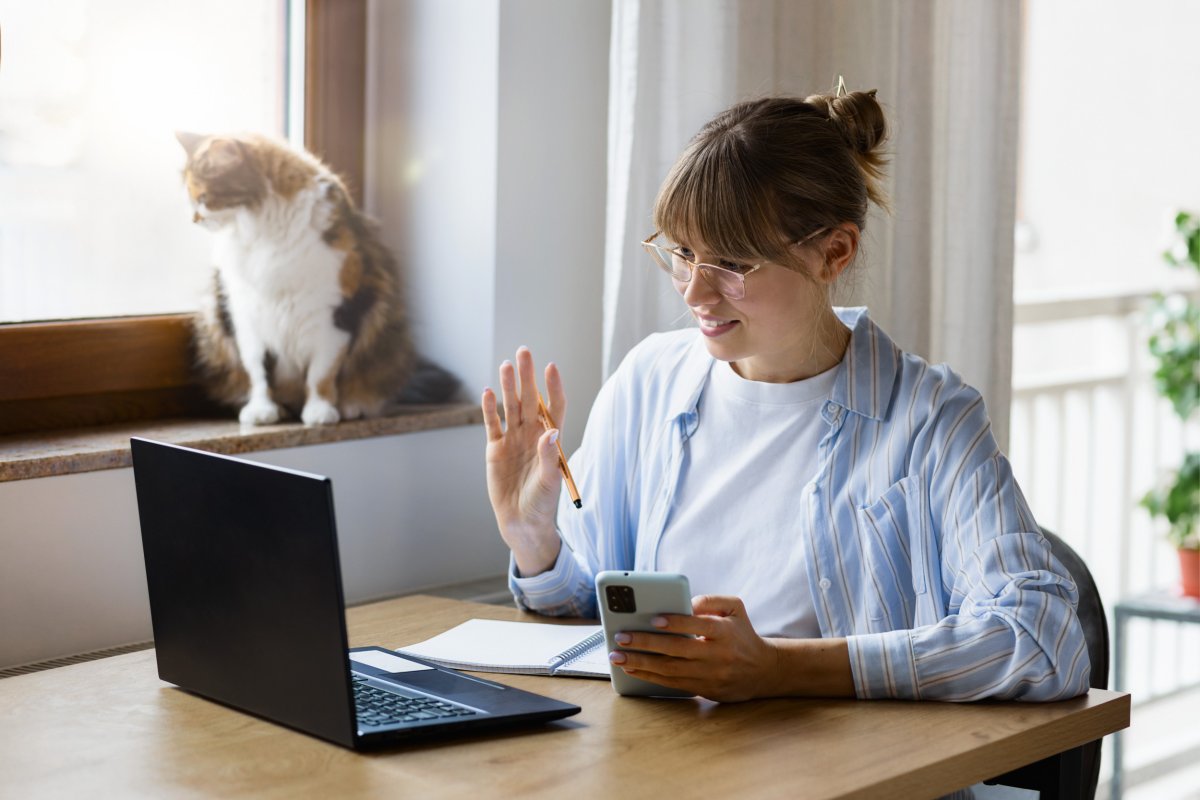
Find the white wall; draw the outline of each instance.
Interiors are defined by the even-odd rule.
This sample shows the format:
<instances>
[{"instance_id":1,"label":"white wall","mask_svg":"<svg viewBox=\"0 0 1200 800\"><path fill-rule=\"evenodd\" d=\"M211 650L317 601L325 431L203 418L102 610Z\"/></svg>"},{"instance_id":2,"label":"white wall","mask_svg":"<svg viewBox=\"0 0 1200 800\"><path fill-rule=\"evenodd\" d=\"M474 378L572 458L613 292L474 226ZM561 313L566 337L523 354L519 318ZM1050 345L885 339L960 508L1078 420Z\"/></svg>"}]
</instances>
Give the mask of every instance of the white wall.
<instances>
[{"instance_id":1,"label":"white wall","mask_svg":"<svg viewBox=\"0 0 1200 800\"><path fill-rule=\"evenodd\" d=\"M375 65L368 83L368 209L383 225L385 238L409 274L410 299L422 350L462 376L470 398L495 380L495 365L522 343L561 364L572 402L571 418L563 427L566 448L578 443L583 420L600 383L600 317L607 89L609 3L592 0L380 0L370 4L369 61ZM131 469L125 469L0 484L0 667L148 639L150 633ZM329 475L334 481L346 592L350 602L502 573L507 560L486 499L482 461L483 429L471 427L254 454L253 459Z\"/></svg>"},{"instance_id":2,"label":"white wall","mask_svg":"<svg viewBox=\"0 0 1200 800\"><path fill-rule=\"evenodd\" d=\"M0 484L0 667L150 639L150 627L132 469L121 469ZM258 453L246 458L327 475L333 479L345 592L350 602L502 573L506 556L484 495L482 428L461 427L446 430Z\"/></svg>"},{"instance_id":3,"label":"white wall","mask_svg":"<svg viewBox=\"0 0 1200 800\"><path fill-rule=\"evenodd\" d=\"M496 387L496 366L523 344L531 348L539 364L552 359L561 367L571 400L571 418L564 423L564 448L577 445L587 411L601 381L600 336L605 192L609 3L592 0L423 0L371 3L371 46L380 66L369 86L367 208L387 224L385 238L411 273L412 298L423 350L459 372L474 399L485 385Z\"/></svg>"},{"instance_id":4,"label":"white wall","mask_svg":"<svg viewBox=\"0 0 1200 800\"><path fill-rule=\"evenodd\" d=\"M1195 32L1200 26L1200 4L1187 0L1161 0L1143 4L1070 2L1025 3L1027 36L1022 107L1022 132L1018 218L1024 223L1014 266L1017 297L1152 290L1179 283L1187 275L1162 263L1176 211L1200 209L1200 149L1195 146L1200 117L1196 80L1200 72L1200 47L1195 46ZM1057 368L1080 359L1080 350L1070 343L1060 350L1049 346L1044 332L1038 331L1030 343L1018 341L1014 357L1015 370ZM1083 356L1103 359L1103 352Z\"/></svg>"}]
</instances>

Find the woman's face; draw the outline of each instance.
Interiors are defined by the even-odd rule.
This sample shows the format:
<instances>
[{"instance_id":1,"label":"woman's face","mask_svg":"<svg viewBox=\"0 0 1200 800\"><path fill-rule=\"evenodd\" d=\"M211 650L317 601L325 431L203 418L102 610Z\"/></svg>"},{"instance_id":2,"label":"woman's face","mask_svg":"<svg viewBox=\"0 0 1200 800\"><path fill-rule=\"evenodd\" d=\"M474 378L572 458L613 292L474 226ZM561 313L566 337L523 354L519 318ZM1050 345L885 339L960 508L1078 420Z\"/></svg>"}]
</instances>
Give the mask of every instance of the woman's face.
<instances>
[{"instance_id":1,"label":"woman's face","mask_svg":"<svg viewBox=\"0 0 1200 800\"><path fill-rule=\"evenodd\" d=\"M839 362L844 344L830 321L836 322L830 303L827 283L783 266L769 262L745 277L745 297L736 301L724 297L697 271L688 282L674 281L675 288L680 293L698 324L709 352L717 359L731 363L743 378L765 382L790 382L818 374ZM680 249L695 262L731 266L699 242L680 243ZM821 248L806 247L808 259L821 258ZM830 363L831 353L836 351L836 356Z\"/></svg>"}]
</instances>

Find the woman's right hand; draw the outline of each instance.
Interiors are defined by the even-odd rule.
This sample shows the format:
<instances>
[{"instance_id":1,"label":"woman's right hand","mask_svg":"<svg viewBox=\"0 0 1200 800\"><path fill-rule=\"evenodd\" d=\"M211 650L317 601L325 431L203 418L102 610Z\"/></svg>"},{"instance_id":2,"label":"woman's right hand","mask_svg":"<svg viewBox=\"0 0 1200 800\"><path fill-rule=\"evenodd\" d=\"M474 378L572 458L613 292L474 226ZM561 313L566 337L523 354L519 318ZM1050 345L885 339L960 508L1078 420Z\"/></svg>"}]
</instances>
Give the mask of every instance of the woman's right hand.
<instances>
[{"instance_id":1,"label":"woman's right hand","mask_svg":"<svg viewBox=\"0 0 1200 800\"><path fill-rule=\"evenodd\" d=\"M557 443L558 429L546 430L538 411L538 396L532 354L522 346L516 353L516 368L509 360L502 363L499 371L505 422L501 424L495 393L489 388L484 390L481 403L487 437L486 466L488 493L502 537L512 551L520 576L532 576L550 569L557 559L561 545L555 525L561 478ZM551 362L545 369L547 407L554 422L561 425L566 411L566 399L558 368Z\"/></svg>"}]
</instances>

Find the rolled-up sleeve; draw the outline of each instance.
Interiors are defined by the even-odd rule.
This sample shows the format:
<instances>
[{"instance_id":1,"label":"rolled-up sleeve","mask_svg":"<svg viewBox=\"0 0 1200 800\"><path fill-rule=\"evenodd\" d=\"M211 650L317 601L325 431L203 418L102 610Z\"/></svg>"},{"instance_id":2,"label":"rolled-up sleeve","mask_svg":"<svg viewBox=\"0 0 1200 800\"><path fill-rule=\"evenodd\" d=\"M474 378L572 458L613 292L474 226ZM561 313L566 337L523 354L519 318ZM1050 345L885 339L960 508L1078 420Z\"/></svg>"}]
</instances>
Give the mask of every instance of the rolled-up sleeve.
<instances>
[{"instance_id":1,"label":"rolled-up sleeve","mask_svg":"<svg viewBox=\"0 0 1200 800\"><path fill-rule=\"evenodd\" d=\"M1053 555L1020 494L1006 459L995 449L970 472L958 471L953 486L930 486L931 497L944 500L932 521L941 563L943 591L948 590L947 614L935 623L904 630L849 636L851 663L857 694L864 698L892 697L913 699L967 701L987 698L1050 701L1076 696L1088 690L1090 667L1085 640L1076 613L1079 595L1074 580Z\"/></svg>"},{"instance_id":2,"label":"rolled-up sleeve","mask_svg":"<svg viewBox=\"0 0 1200 800\"><path fill-rule=\"evenodd\" d=\"M551 569L536 576L519 577L514 559L510 554L509 577L510 588L518 605L523 609L550 616L565 616L592 617L596 612L592 585L594 572L576 558L572 550L565 544L561 548L556 562Z\"/></svg>"}]
</instances>

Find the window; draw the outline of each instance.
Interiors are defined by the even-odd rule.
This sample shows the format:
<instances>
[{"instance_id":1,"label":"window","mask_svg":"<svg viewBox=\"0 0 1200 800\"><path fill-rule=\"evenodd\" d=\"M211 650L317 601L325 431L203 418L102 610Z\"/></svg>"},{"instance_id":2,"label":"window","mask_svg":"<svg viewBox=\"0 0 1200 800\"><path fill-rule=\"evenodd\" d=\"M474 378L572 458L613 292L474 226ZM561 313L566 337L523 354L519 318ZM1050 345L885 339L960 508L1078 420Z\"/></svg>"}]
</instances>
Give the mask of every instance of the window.
<instances>
[{"instance_id":1,"label":"window","mask_svg":"<svg viewBox=\"0 0 1200 800\"><path fill-rule=\"evenodd\" d=\"M36 3L0 0L0 15L5 21L4 81L0 83L0 320L8 322L189 311L207 278L209 241L203 230L189 224L190 212L179 178L184 153L172 134L177 130L208 132L245 129L276 136L285 135L286 65L286 9L280 2L213 0L202 5L121 0L51 0Z\"/></svg>"},{"instance_id":2,"label":"window","mask_svg":"<svg viewBox=\"0 0 1200 800\"><path fill-rule=\"evenodd\" d=\"M144 0L57 0L41 3L0 0L3 23L3 74L0 93L0 323L0 382L0 433L199 413L204 407L187 369L187 317L208 274L209 237L191 227L186 200L178 175L183 160L174 129L255 130L276 134L303 129L304 144L345 175L353 191L361 190L366 0L216 0L202 4L155 3ZM288 93L288 66L304 91Z\"/></svg>"},{"instance_id":3,"label":"window","mask_svg":"<svg viewBox=\"0 0 1200 800\"><path fill-rule=\"evenodd\" d=\"M1192 144L1200 119L1200 106L1194 100L1200 53L1192 41L1200 19L1200 6L1193 3L1098 4L1027 2L1017 236L1011 454L1014 468L1037 519L1064 538L1084 557L1107 605L1132 594L1176 585L1179 566L1158 522L1152 522L1136 501L1200 441L1195 423L1183 425L1154 388L1147 349L1147 304L1156 291L1181 290L1200 296L1195 274L1167 267L1161 255L1171 245L1174 214L1181 210L1200 211L1200 152ZM1177 735L1200 708L1200 632L1188 625L1133 623L1127 636L1124 688L1133 692L1136 726L1125 734L1125 789L1146 797L1181 796L1197 784L1196 738L1180 741ZM1105 755L1101 770L1111 770L1113 761ZM1170 703L1151 702L1170 693Z\"/></svg>"},{"instance_id":4,"label":"window","mask_svg":"<svg viewBox=\"0 0 1200 800\"><path fill-rule=\"evenodd\" d=\"M1135 502L1177 458L1195 430L1182 429L1167 405L1156 396L1146 357L1146 304L1154 292L1172 289L1199 291L1194 274L1166 266L1161 254L1171 246L1174 215L1181 210L1200 211L1200 151L1191 145L1191 132L1200 127L1200 106L1191 101L1193 76L1200 74L1200 50L1190 46L1188 32L1200 23L1200 7L1191 4L1089 7L1085 14L1070 4L1026 4L1017 248L1014 267L1015 311L1012 456L1036 515L1081 551L1108 600L1170 580L1173 564L1166 558L1150 558L1156 537ZM1112 58L1112 43L1120 42L1120 58Z\"/></svg>"}]
</instances>

